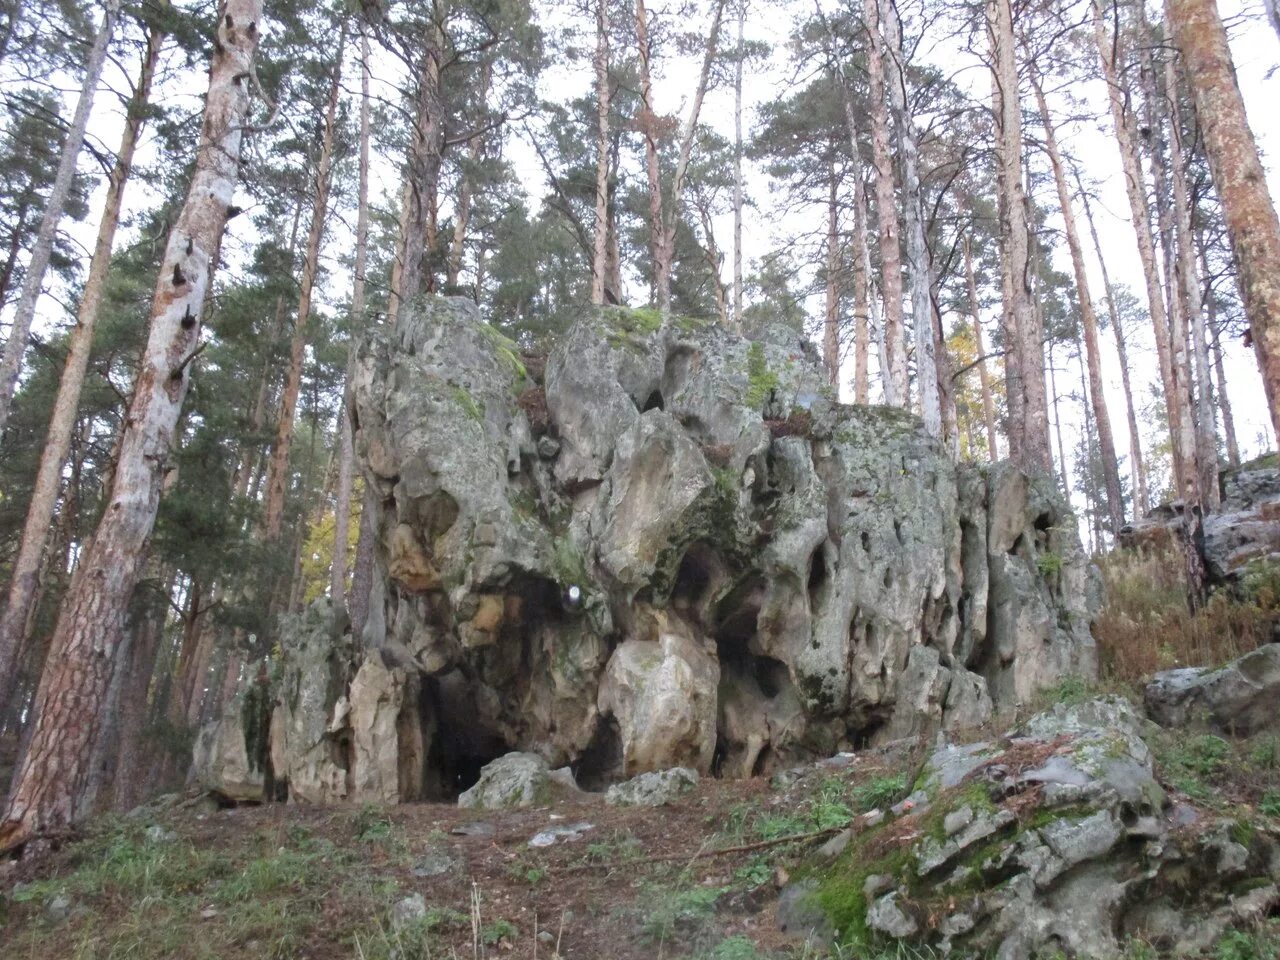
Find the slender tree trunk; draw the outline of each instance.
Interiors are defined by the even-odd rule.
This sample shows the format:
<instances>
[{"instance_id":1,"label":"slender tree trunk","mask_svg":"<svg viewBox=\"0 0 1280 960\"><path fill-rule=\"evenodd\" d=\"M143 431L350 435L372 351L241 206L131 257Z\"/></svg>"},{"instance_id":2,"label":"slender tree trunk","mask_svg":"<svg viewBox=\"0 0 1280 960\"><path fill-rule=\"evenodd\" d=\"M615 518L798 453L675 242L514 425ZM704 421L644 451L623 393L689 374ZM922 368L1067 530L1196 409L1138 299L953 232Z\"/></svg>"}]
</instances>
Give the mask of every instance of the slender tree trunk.
<instances>
[{"instance_id":1,"label":"slender tree trunk","mask_svg":"<svg viewBox=\"0 0 1280 960\"><path fill-rule=\"evenodd\" d=\"M1030 259L1025 190L1022 179L1023 142L1011 0L987 0L988 35L992 52L994 97L997 122L997 181L1001 227L1003 313L1006 348L1006 382L1010 429L1006 430L1011 458L1025 470L1049 474L1052 470L1047 407L1045 392L1043 330L1030 294Z\"/></svg>"},{"instance_id":2,"label":"slender tree trunk","mask_svg":"<svg viewBox=\"0 0 1280 960\"><path fill-rule=\"evenodd\" d=\"M1189 413L1194 425L1194 448L1199 475L1197 485L1203 509L1207 512L1217 511L1221 501L1218 478L1218 464L1214 408L1212 400L1208 338L1196 260L1196 251L1186 174L1187 153L1184 148L1178 105L1177 81L1172 59L1166 59L1164 69L1166 95L1173 108L1168 117L1171 134L1170 151L1177 247L1176 274L1179 294L1183 307L1195 370L1195 384ZM1187 386L1191 388L1192 380L1188 375Z\"/></svg>"},{"instance_id":3,"label":"slender tree trunk","mask_svg":"<svg viewBox=\"0 0 1280 960\"><path fill-rule=\"evenodd\" d=\"M351 326L344 400L340 414L338 478L335 505L334 548L330 582L330 597L336 608L341 609L346 606L347 559L351 505L354 487L354 442L350 412L349 389L358 339L366 331L365 300L369 216L369 186L371 115L369 90L370 76L367 26L361 21L361 103L360 110L356 244L350 320ZM477 277L477 300L481 285Z\"/></svg>"},{"instance_id":4,"label":"slender tree trunk","mask_svg":"<svg viewBox=\"0 0 1280 960\"><path fill-rule=\"evenodd\" d=\"M828 165L828 206L826 248L824 329L823 344L823 362L828 383L839 393L839 295L838 288L839 254L837 172L833 156Z\"/></svg>"},{"instance_id":5,"label":"slender tree trunk","mask_svg":"<svg viewBox=\"0 0 1280 960\"><path fill-rule=\"evenodd\" d=\"M104 514L91 541L82 548L75 576L65 598L51 642L52 654L36 695L36 717L28 749L16 773L0 835L0 850L14 849L36 835L67 829L85 814L81 801L87 778L89 756L129 604L153 528L183 400L187 392L202 331L200 322L213 262L223 232L239 173L241 146L250 105L250 83L262 11L260 0L224 0L213 50L202 132L189 193L168 241L151 311L148 340L139 368Z\"/></svg>"},{"instance_id":6,"label":"slender tree trunk","mask_svg":"<svg viewBox=\"0 0 1280 960\"><path fill-rule=\"evenodd\" d=\"M664 315L669 311L669 278L671 266L665 259L663 202L657 136L658 119L653 107L653 88L651 76L651 43L648 32L648 17L645 0L635 0L635 20L641 104L639 120L645 143L645 165L648 190L648 211L650 223L650 253L652 261L652 288L655 301Z\"/></svg>"},{"instance_id":7,"label":"slender tree trunk","mask_svg":"<svg viewBox=\"0 0 1280 960\"><path fill-rule=\"evenodd\" d=\"M1167 16L1189 80L1207 156L1221 204L1237 266L1238 281L1269 403L1273 428L1280 437L1280 225L1237 82L1226 33L1213 0L1167 0Z\"/></svg>"},{"instance_id":8,"label":"slender tree trunk","mask_svg":"<svg viewBox=\"0 0 1280 960\"><path fill-rule=\"evenodd\" d=\"M595 192L595 212L591 296L593 304L600 305L606 303L606 267L608 240L609 202L609 159L611 92L609 83L610 37L609 0L596 0L596 46L594 58L597 107L596 175ZM616 302L621 291L612 290L612 297Z\"/></svg>"},{"instance_id":9,"label":"slender tree trunk","mask_svg":"<svg viewBox=\"0 0 1280 960\"><path fill-rule=\"evenodd\" d=\"M159 602L145 606L137 621L121 697L119 726L120 732L112 806L118 812L127 812L145 799L145 789L150 780L145 735L149 717L149 693L168 608Z\"/></svg>"},{"instance_id":10,"label":"slender tree trunk","mask_svg":"<svg viewBox=\"0 0 1280 960\"><path fill-rule=\"evenodd\" d=\"M1077 170L1076 175L1077 188L1082 200L1096 256L1099 262L1110 320L1119 357L1129 437L1133 500L1133 510L1135 518L1143 517L1149 508L1147 481L1131 384L1125 336L1114 297L1114 292L1094 221L1088 194L1080 181Z\"/></svg>"},{"instance_id":11,"label":"slender tree trunk","mask_svg":"<svg viewBox=\"0 0 1280 960\"><path fill-rule=\"evenodd\" d=\"M932 298L932 270L926 236L922 194L919 177L917 135L907 102L904 57L900 20L894 0L881 0L881 26L885 42L888 94L895 121L896 139L902 176L906 230L906 250L911 293L917 381L921 414L928 432L935 437L943 438L943 421L939 373L939 358L936 351Z\"/></svg>"},{"instance_id":12,"label":"slender tree trunk","mask_svg":"<svg viewBox=\"0 0 1280 960\"><path fill-rule=\"evenodd\" d=\"M139 76L129 103L125 127L117 157L109 177L108 188L91 263L77 313L77 320L68 339L67 357L55 400L18 550L11 570L7 602L0 623L0 700L6 700L13 692L14 673L24 654L25 627L33 610L39 569L46 546L65 461L70 450L80 397L92 347L94 329L104 293L125 187L131 172L134 153L145 119L150 90L164 36L158 27L150 28Z\"/></svg>"},{"instance_id":13,"label":"slender tree trunk","mask_svg":"<svg viewBox=\"0 0 1280 960\"><path fill-rule=\"evenodd\" d=\"M871 137L882 275L881 286L884 302L883 330L887 370L882 370L887 404L909 408L909 391L903 313L902 268L893 165L889 145L889 124L882 43L879 21L878 0L863 0L864 23L868 34L867 49Z\"/></svg>"},{"instance_id":14,"label":"slender tree trunk","mask_svg":"<svg viewBox=\"0 0 1280 960\"><path fill-rule=\"evenodd\" d=\"M20 194L12 220L13 226L10 232L9 241L4 263L0 270L0 309L7 305L9 291L16 269L19 254L22 248L22 242L26 235L24 227L31 206L33 195L29 189Z\"/></svg>"},{"instance_id":15,"label":"slender tree trunk","mask_svg":"<svg viewBox=\"0 0 1280 960\"><path fill-rule=\"evenodd\" d=\"M1221 413L1227 448L1229 466L1233 469L1238 469L1242 463L1234 423L1234 418L1226 387L1226 378L1223 363L1220 336L1215 333L1213 345L1214 361L1214 368L1217 384L1218 407ZM1214 308L1211 300L1209 307L1211 322Z\"/></svg>"},{"instance_id":16,"label":"slender tree trunk","mask_svg":"<svg viewBox=\"0 0 1280 960\"><path fill-rule=\"evenodd\" d=\"M7 423L45 274L51 257L58 226L75 178L77 160L83 143L92 107L110 43L120 12L121 0L107 0L101 24L88 53L77 105L63 145L58 168L45 205L41 222L24 275L23 285L0 364L0 431Z\"/></svg>"},{"instance_id":17,"label":"slender tree trunk","mask_svg":"<svg viewBox=\"0 0 1280 960\"><path fill-rule=\"evenodd\" d=\"M744 42L745 19L748 0L737 0L737 47L734 77L734 120L735 126L733 207L734 211L733 298L733 329L741 332L743 316L743 265L742 246L744 193L743 186L743 166L742 95L745 49Z\"/></svg>"},{"instance_id":18,"label":"slender tree trunk","mask_svg":"<svg viewBox=\"0 0 1280 960\"><path fill-rule=\"evenodd\" d=\"M1280 4L1275 0L1263 0L1264 7L1267 13L1268 18L1276 32L1278 37L1280 37Z\"/></svg>"},{"instance_id":19,"label":"slender tree trunk","mask_svg":"<svg viewBox=\"0 0 1280 960\"><path fill-rule=\"evenodd\" d=\"M721 326L728 327L730 323L730 291L726 289L720 273L721 263L721 254L715 239L713 218L710 209L704 204L695 201L705 239L704 254L708 275L711 280L716 307L716 315Z\"/></svg>"},{"instance_id":20,"label":"slender tree trunk","mask_svg":"<svg viewBox=\"0 0 1280 960\"><path fill-rule=\"evenodd\" d=\"M1088 282L1073 206L1053 123L1037 71L1031 71L1031 81L1045 134L1045 145L1053 172L1075 279L1083 327L1084 352L1086 357L1093 417L1096 428L1106 491L1110 532L1114 535L1124 523L1123 501L1116 453L1102 381L1102 364L1098 333L1098 323Z\"/></svg>"},{"instance_id":21,"label":"slender tree trunk","mask_svg":"<svg viewBox=\"0 0 1280 960\"><path fill-rule=\"evenodd\" d=\"M1108 91L1114 131L1121 158L1132 221L1145 280L1149 314L1154 330L1171 440L1176 490L1183 491L1183 452L1180 447L1181 419L1177 385L1174 378L1168 316L1157 270L1150 214L1131 115L1126 111L1126 91L1119 81L1118 63L1120 39L1109 37L1098 0L1092 0L1095 38Z\"/></svg>"},{"instance_id":22,"label":"slender tree trunk","mask_svg":"<svg viewBox=\"0 0 1280 960\"><path fill-rule=\"evenodd\" d=\"M993 462L999 459L996 426L996 415L985 351L972 255L970 238L966 237L964 244L964 254L966 281L975 336L975 349L976 353L988 453L988 459Z\"/></svg>"},{"instance_id":23,"label":"slender tree trunk","mask_svg":"<svg viewBox=\"0 0 1280 960\"><path fill-rule=\"evenodd\" d=\"M306 332L325 230L331 184L336 118L339 98L345 27L339 40L320 151L316 166L313 203L290 356L277 419L277 429L269 467L263 525L264 538L271 544L280 538L290 473L289 468L293 431L305 356Z\"/></svg>"}]
</instances>

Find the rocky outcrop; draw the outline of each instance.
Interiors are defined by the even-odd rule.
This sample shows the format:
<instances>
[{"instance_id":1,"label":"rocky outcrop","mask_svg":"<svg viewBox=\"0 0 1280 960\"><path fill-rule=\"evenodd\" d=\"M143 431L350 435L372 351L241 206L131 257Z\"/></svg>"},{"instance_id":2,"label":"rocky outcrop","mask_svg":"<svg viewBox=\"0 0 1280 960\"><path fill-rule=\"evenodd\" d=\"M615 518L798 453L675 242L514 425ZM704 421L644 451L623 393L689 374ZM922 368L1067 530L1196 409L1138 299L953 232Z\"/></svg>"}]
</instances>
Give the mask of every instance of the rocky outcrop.
<instances>
[{"instance_id":1,"label":"rocky outcrop","mask_svg":"<svg viewBox=\"0 0 1280 960\"><path fill-rule=\"evenodd\" d=\"M1170 811L1144 738L1150 726L1122 699L1100 699L1039 714L1003 741L938 747L919 780L918 802L864 830L853 829L832 863L819 861L799 871L804 877L781 895L779 917L788 930L821 939L836 937L852 947L879 938L932 946L945 954L1019 960L1049 954L1097 958L1120 957L1131 940L1151 945L1163 955L1196 954L1211 946L1223 933L1252 922L1280 906L1280 837L1266 825L1210 816L1188 807Z\"/></svg>"},{"instance_id":2,"label":"rocky outcrop","mask_svg":"<svg viewBox=\"0 0 1280 960\"><path fill-rule=\"evenodd\" d=\"M374 332L358 351L352 417L365 479L374 496L378 578L362 646L367 658L347 696L349 732L339 733L330 697L292 744L343 743L349 796L451 797L475 782L483 765L511 751L537 753L551 767L571 765L580 782L597 787L647 771L685 765L701 773L748 776L857 746L981 723L1065 673L1094 673L1094 650L1089 628L1097 593L1071 515L1051 485L1002 466L957 465L909 413L833 403L811 346L790 331L770 328L751 341L709 325L616 308L588 311L552 351L539 381L518 350L463 300L435 298L394 329Z\"/></svg>"},{"instance_id":3,"label":"rocky outcrop","mask_svg":"<svg viewBox=\"0 0 1280 960\"><path fill-rule=\"evenodd\" d=\"M1158 673L1146 687L1144 698L1148 716L1163 726L1204 726L1223 733L1246 736L1268 729L1280 731L1280 644L1273 643L1259 648L1220 668L1182 668Z\"/></svg>"},{"instance_id":4,"label":"rocky outcrop","mask_svg":"<svg viewBox=\"0 0 1280 960\"><path fill-rule=\"evenodd\" d=\"M1236 579L1254 561L1280 561L1280 469L1265 467L1223 473L1221 509L1202 518L1203 541L1200 545L1207 574L1213 582L1222 583ZM1130 548L1161 549L1184 549L1185 506L1181 500L1157 506L1144 518L1120 530L1119 543Z\"/></svg>"}]
</instances>

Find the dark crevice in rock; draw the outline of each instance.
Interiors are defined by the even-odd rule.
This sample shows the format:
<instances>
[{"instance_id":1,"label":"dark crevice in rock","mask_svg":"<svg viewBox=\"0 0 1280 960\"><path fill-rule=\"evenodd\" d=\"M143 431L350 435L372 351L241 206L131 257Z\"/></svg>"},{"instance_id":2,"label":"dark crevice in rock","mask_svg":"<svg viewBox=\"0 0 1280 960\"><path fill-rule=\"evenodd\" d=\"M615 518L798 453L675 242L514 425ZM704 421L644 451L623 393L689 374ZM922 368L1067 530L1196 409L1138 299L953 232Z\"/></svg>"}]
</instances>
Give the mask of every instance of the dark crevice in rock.
<instances>
[{"instance_id":1,"label":"dark crevice in rock","mask_svg":"<svg viewBox=\"0 0 1280 960\"><path fill-rule=\"evenodd\" d=\"M579 786L586 790L599 791L617 779L623 767L623 748L618 724L613 717L599 719L591 740L581 754L573 768L574 775Z\"/></svg>"}]
</instances>

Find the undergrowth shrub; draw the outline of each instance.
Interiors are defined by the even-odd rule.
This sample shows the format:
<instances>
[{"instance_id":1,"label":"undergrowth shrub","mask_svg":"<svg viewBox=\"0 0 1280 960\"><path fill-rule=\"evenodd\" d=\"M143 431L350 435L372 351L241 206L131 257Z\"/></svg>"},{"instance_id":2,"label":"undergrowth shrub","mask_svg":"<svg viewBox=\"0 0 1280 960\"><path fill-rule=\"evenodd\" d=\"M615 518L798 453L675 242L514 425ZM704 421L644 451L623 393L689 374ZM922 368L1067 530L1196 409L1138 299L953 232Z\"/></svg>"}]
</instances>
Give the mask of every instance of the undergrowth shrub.
<instances>
[{"instance_id":1,"label":"undergrowth shrub","mask_svg":"<svg viewBox=\"0 0 1280 960\"><path fill-rule=\"evenodd\" d=\"M1156 671L1181 666L1221 665L1271 640L1273 625L1280 615L1280 571L1269 565L1248 568L1237 588L1216 589L1202 608L1193 613L1189 607L1184 558L1177 549L1115 550L1098 560L1105 586L1105 603L1093 625L1103 677L1127 682L1143 680Z\"/></svg>"}]
</instances>

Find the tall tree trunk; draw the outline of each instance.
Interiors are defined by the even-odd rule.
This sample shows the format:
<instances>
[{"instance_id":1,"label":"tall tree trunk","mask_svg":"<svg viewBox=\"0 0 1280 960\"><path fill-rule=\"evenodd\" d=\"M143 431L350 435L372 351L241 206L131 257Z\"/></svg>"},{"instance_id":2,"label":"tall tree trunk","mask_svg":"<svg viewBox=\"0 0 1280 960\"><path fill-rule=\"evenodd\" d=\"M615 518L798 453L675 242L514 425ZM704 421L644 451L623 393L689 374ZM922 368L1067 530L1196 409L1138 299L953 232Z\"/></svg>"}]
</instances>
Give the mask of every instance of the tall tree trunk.
<instances>
[{"instance_id":1,"label":"tall tree trunk","mask_svg":"<svg viewBox=\"0 0 1280 960\"><path fill-rule=\"evenodd\" d=\"M1093 217L1088 194L1085 190L1076 170L1077 187L1082 200L1096 256L1099 261L1109 315L1119 358L1129 437L1130 463L1132 479L1133 509L1135 518L1141 518L1149 508L1148 488L1130 376L1125 336L1114 297L1114 292Z\"/></svg>"},{"instance_id":2,"label":"tall tree trunk","mask_svg":"<svg viewBox=\"0 0 1280 960\"><path fill-rule=\"evenodd\" d=\"M335 503L334 546L330 580L330 598L337 609L346 608L347 559L351 505L354 487L354 442L348 397L357 343L366 328L365 305L369 211L369 184L371 116L369 91L370 75L367 25L362 21L360 26L361 42L361 103L360 107L356 247L354 260L347 373L340 418L338 479ZM477 278L477 299L481 284Z\"/></svg>"},{"instance_id":3,"label":"tall tree trunk","mask_svg":"<svg viewBox=\"0 0 1280 960\"><path fill-rule=\"evenodd\" d=\"M645 0L635 0L635 20L641 104L639 120L645 143L645 166L648 190L648 209L650 233L650 253L652 261L652 284L653 296L659 308L665 315L669 310L669 278L671 266L665 259L663 202L657 136L658 117L653 108L653 87L651 75L651 43L648 31L648 17Z\"/></svg>"},{"instance_id":4,"label":"tall tree trunk","mask_svg":"<svg viewBox=\"0 0 1280 960\"><path fill-rule=\"evenodd\" d=\"M85 544L52 637L52 653L37 692L34 727L26 754L16 772L0 834L0 850L11 850L39 834L65 829L85 815L81 801L86 782L90 752L127 611L154 524L179 417L202 334L200 321L214 258L222 236L239 173L241 147L250 105L249 83L260 32L261 0L225 0L217 23L201 137L188 196L169 237L151 309L148 341L141 359L104 514L91 541Z\"/></svg>"},{"instance_id":5,"label":"tall tree trunk","mask_svg":"<svg viewBox=\"0 0 1280 960\"><path fill-rule=\"evenodd\" d=\"M904 331L901 253L893 167L889 144L889 121L886 97L883 53L877 0L863 0L864 23L868 36L866 53L869 91L872 154L874 171L879 243L882 270L881 285L884 302L883 331L887 368L882 370L886 404L909 407L909 392Z\"/></svg>"},{"instance_id":6,"label":"tall tree trunk","mask_svg":"<svg viewBox=\"0 0 1280 960\"><path fill-rule=\"evenodd\" d=\"M1167 13L1177 47L1182 55L1213 179L1219 195L1237 267L1237 277L1270 407L1273 428L1280 437L1280 225L1238 86L1225 31L1213 0L1167 0Z\"/></svg>"},{"instance_id":7,"label":"tall tree trunk","mask_svg":"<svg viewBox=\"0 0 1280 960\"><path fill-rule=\"evenodd\" d=\"M919 175L917 135L907 102L904 56L899 15L894 0L881 0L881 26L885 42L888 94L894 116L904 198L908 271L911 293L917 379L921 414L928 432L935 437L943 438L943 421L937 349L935 338L932 297L932 270L926 236L922 194Z\"/></svg>"},{"instance_id":8,"label":"tall tree trunk","mask_svg":"<svg viewBox=\"0 0 1280 960\"><path fill-rule=\"evenodd\" d=\"M1233 414L1227 391L1220 337L1215 331L1213 349L1218 405L1222 417L1223 429L1226 441L1229 466L1233 469L1238 469L1242 463L1234 423ZM1214 308L1211 300L1209 307L1211 322Z\"/></svg>"},{"instance_id":9,"label":"tall tree trunk","mask_svg":"<svg viewBox=\"0 0 1280 960\"><path fill-rule=\"evenodd\" d=\"M828 183L824 323L823 348L823 362L828 383L839 393L839 303L838 276L839 268L838 197L837 190L839 184L833 155L828 164Z\"/></svg>"},{"instance_id":10,"label":"tall tree trunk","mask_svg":"<svg viewBox=\"0 0 1280 960\"><path fill-rule=\"evenodd\" d=\"M145 789L150 779L145 736L149 712L149 692L167 613L167 606L162 603L146 604L136 620L131 655L126 664L124 687L122 691L119 724L120 735L112 802L113 810L122 813L132 809L146 798Z\"/></svg>"},{"instance_id":11,"label":"tall tree trunk","mask_svg":"<svg viewBox=\"0 0 1280 960\"><path fill-rule=\"evenodd\" d=\"M13 227L10 234L4 262L0 269L0 309L7 306L10 287L17 267L18 259L26 233L23 228L33 200L34 194L29 188L20 194L12 218Z\"/></svg>"},{"instance_id":12,"label":"tall tree trunk","mask_svg":"<svg viewBox=\"0 0 1280 960\"><path fill-rule=\"evenodd\" d=\"M748 0L737 0L737 43L734 78L734 121L735 129L734 152L734 185L733 198L734 220L732 297L733 301L733 329L741 332L743 317L743 265L742 246L744 193L743 184L743 169L742 94L745 50L744 41L745 20Z\"/></svg>"},{"instance_id":13,"label":"tall tree trunk","mask_svg":"<svg viewBox=\"0 0 1280 960\"><path fill-rule=\"evenodd\" d=\"M966 282L975 337L976 364L978 369L988 454L988 459L993 462L999 459L996 426L996 415L985 351L972 255L970 238L966 237L964 243L964 255Z\"/></svg>"},{"instance_id":14,"label":"tall tree trunk","mask_svg":"<svg viewBox=\"0 0 1280 960\"><path fill-rule=\"evenodd\" d=\"M609 0L596 0L596 45L594 60L597 118L595 207L591 300L593 304L601 305L606 302L606 267L608 240L609 202L609 162L611 91L609 83L610 35ZM620 291L614 290L610 292L615 301L620 297Z\"/></svg>"},{"instance_id":15,"label":"tall tree trunk","mask_svg":"<svg viewBox=\"0 0 1280 960\"><path fill-rule=\"evenodd\" d=\"M1186 174L1187 154L1184 148L1178 105L1177 81L1172 59L1166 59L1164 66L1165 94L1173 107L1168 116L1170 131L1170 162L1172 177L1177 253L1175 268L1179 296L1187 322L1186 330L1195 371L1195 389L1191 392L1192 378L1187 376L1190 410L1184 410L1194 425L1194 445L1198 476L1197 486L1201 504L1206 513L1216 511L1220 506L1220 497L1214 408L1212 404L1208 338L1196 260L1196 251Z\"/></svg>"},{"instance_id":16,"label":"tall tree trunk","mask_svg":"<svg viewBox=\"0 0 1280 960\"><path fill-rule=\"evenodd\" d=\"M24 656L25 628L34 605L38 574L47 541L65 462L70 450L82 388L90 356L97 317L103 298L125 187L131 172L134 154L146 116L146 109L163 39L162 31L154 26L149 30L140 72L129 102L123 136L111 173L91 263L73 328L68 339L67 356L51 416L18 550L11 570L7 602L0 623L0 702L12 695L15 669Z\"/></svg>"},{"instance_id":17,"label":"tall tree trunk","mask_svg":"<svg viewBox=\"0 0 1280 960\"><path fill-rule=\"evenodd\" d=\"M1133 226L1144 275L1150 319L1154 330L1171 441L1176 489L1183 490L1183 451L1180 446L1181 428L1181 409L1177 401L1178 389L1174 378L1169 322L1156 264L1154 241L1151 230L1151 219L1131 115L1126 108L1127 94L1120 81L1118 62L1121 38L1109 36L1098 0L1091 0L1096 42L1108 91L1114 131L1120 153Z\"/></svg>"},{"instance_id":18,"label":"tall tree trunk","mask_svg":"<svg viewBox=\"0 0 1280 960\"><path fill-rule=\"evenodd\" d=\"M1030 77L1045 134L1045 145L1053 172L1075 279L1083 327L1084 350L1087 361L1089 384L1088 396L1091 400L1105 484L1110 532L1114 535L1124 523L1123 501L1114 441L1102 381L1102 364L1098 333L1098 323L1089 285L1071 197L1053 123L1037 71L1033 69Z\"/></svg>"},{"instance_id":19,"label":"tall tree trunk","mask_svg":"<svg viewBox=\"0 0 1280 960\"><path fill-rule=\"evenodd\" d=\"M262 530L267 542L274 543L280 538L290 473L289 466L294 424L305 356L306 332L325 230L331 184L336 118L339 96L345 33L345 23L339 43L329 95L319 156L316 164L313 202L290 355L280 402L276 434L267 476L267 489Z\"/></svg>"},{"instance_id":20,"label":"tall tree trunk","mask_svg":"<svg viewBox=\"0 0 1280 960\"><path fill-rule=\"evenodd\" d=\"M57 171L45 205L43 215L24 275L23 285L0 364L0 431L4 428L9 415L45 274L51 257L58 226L75 178L76 166L111 39L119 16L121 0L107 0L101 24L88 53L77 105L63 145Z\"/></svg>"},{"instance_id":21,"label":"tall tree trunk","mask_svg":"<svg viewBox=\"0 0 1280 960\"><path fill-rule=\"evenodd\" d=\"M1052 472L1047 405L1045 393L1043 330L1029 288L1031 273L1025 190L1022 179L1023 139L1011 0L987 0L987 21L993 66L992 75L997 126L997 183L1001 228L1003 322L1006 346L1006 386L1010 428L1006 431L1011 459L1025 470L1048 474Z\"/></svg>"}]
</instances>

